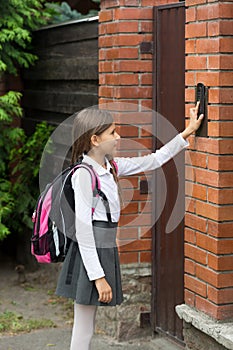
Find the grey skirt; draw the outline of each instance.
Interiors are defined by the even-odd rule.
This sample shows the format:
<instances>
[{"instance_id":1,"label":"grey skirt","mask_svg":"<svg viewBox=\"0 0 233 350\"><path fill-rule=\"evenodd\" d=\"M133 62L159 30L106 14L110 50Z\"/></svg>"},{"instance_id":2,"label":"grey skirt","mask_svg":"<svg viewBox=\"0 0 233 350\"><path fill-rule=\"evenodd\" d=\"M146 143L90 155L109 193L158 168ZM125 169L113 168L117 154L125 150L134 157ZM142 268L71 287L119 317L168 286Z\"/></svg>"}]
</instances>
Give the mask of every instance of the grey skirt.
<instances>
[{"instance_id":1,"label":"grey skirt","mask_svg":"<svg viewBox=\"0 0 233 350\"><path fill-rule=\"evenodd\" d=\"M116 245L116 239L117 225L109 222L94 221L93 224L93 229L95 240L96 248L100 262L105 274L105 277L112 289L113 297L111 303L104 303L98 301L99 296L94 281L90 281L82 260L77 242L72 241L65 259L63 263L56 290L57 295L73 299L79 304L87 305L108 306L112 306L121 304L123 300L123 295L122 291L120 267L119 260L118 249Z\"/></svg>"}]
</instances>

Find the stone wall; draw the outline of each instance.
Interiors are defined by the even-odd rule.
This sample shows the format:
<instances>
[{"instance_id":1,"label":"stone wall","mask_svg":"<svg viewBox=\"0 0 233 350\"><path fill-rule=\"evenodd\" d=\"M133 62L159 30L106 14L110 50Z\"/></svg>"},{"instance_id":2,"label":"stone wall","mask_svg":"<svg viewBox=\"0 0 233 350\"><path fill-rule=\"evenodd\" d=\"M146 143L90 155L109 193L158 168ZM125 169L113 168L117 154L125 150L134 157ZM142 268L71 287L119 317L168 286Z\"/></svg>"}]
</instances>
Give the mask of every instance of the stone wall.
<instances>
[{"instance_id":1,"label":"stone wall","mask_svg":"<svg viewBox=\"0 0 233 350\"><path fill-rule=\"evenodd\" d=\"M214 340L214 339L198 330L194 327L184 322L184 326L183 333L185 338L186 344L186 350L226 350L227 348L222 345L221 345Z\"/></svg>"},{"instance_id":2,"label":"stone wall","mask_svg":"<svg viewBox=\"0 0 233 350\"><path fill-rule=\"evenodd\" d=\"M180 305L176 307L176 311L178 315L183 321L184 327L183 332L184 338L186 345L186 350L222 350L226 349L233 350L233 323L229 321L219 321L207 315L206 313L198 311L198 310L187 305Z\"/></svg>"},{"instance_id":3,"label":"stone wall","mask_svg":"<svg viewBox=\"0 0 233 350\"><path fill-rule=\"evenodd\" d=\"M131 264L129 265L121 265L124 301L120 306L112 307L98 307L97 318L96 332L105 334L113 337L120 341L122 341L142 337L151 333L151 329L149 319L148 319L151 308L151 268L150 264Z\"/></svg>"}]
</instances>

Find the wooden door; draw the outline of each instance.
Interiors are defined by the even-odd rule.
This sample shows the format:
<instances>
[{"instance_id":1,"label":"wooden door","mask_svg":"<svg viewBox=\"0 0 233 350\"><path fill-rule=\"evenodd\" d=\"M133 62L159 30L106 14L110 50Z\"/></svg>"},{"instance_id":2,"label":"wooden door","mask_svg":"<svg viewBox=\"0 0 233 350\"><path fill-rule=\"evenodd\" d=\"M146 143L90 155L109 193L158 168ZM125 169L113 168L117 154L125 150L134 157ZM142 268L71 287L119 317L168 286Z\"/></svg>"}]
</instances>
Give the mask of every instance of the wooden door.
<instances>
[{"instance_id":1,"label":"wooden door","mask_svg":"<svg viewBox=\"0 0 233 350\"><path fill-rule=\"evenodd\" d=\"M165 333L182 343L182 323L176 314L175 309L176 305L183 303L184 284L183 280L184 274L184 228L183 219L170 233L166 233L166 228L178 195L178 204L177 213L173 221L179 221L178 216L183 217L185 196L184 191L184 152L183 152L170 161L159 171L154 174L155 192L153 207L156 217L164 197L163 187L165 182L167 187L166 201L160 216L153 228L153 247L152 318L154 331ZM154 146L158 148L169 140L177 133L183 130L185 123L185 99L184 95L185 89L185 12L184 2L154 7L154 71L153 94L153 104L154 110L160 113L165 119L161 121L161 117L158 113L154 121L154 129L155 133ZM174 129L167 124L164 120L171 123Z\"/></svg>"}]
</instances>

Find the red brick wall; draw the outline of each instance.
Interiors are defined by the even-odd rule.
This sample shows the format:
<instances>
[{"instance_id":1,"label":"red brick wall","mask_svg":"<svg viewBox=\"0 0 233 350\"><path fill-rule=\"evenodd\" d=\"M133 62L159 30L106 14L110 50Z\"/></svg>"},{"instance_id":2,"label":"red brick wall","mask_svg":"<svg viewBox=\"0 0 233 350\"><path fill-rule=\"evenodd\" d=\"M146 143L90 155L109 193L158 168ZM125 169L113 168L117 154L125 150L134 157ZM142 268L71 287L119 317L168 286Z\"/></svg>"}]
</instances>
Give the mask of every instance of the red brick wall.
<instances>
[{"instance_id":1,"label":"red brick wall","mask_svg":"<svg viewBox=\"0 0 233 350\"><path fill-rule=\"evenodd\" d=\"M130 146L122 142L119 154L131 156L146 153L145 149L151 150L152 146L151 129L152 119L151 114L141 109L152 108L152 54L140 54L140 43L144 41L152 41L153 19L153 13L152 6L168 3L172 1L132 0L101 0L101 6L99 32L99 103L119 102L132 103L129 113L118 114L116 120L120 124L119 131L122 137L126 137L136 141L138 146L136 150L130 150ZM120 257L122 263L151 262L151 195L140 194L140 181L144 178L140 176L133 176L121 182L125 207L122 211L120 223L121 228L119 233L120 243ZM142 129L146 124L146 130Z\"/></svg>"},{"instance_id":2,"label":"red brick wall","mask_svg":"<svg viewBox=\"0 0 233 350\"><path fill-rule=\"evenodd\" d=\"M186 195L190 200L185 219L185 302L208 314L217 319L224 319L233 318L233 108L232 104L233 96L232 84L233 80L233 63L231 54L233 46L232 32L233 20L233 8L232 3L226 1L186 0L186 23L186 113L193 104L195 97L194 85L200 81L209 87L208 126L208 138L190 137L190 154L191 164L187 164L186 187Z\"/></svg>"}]
</instances>

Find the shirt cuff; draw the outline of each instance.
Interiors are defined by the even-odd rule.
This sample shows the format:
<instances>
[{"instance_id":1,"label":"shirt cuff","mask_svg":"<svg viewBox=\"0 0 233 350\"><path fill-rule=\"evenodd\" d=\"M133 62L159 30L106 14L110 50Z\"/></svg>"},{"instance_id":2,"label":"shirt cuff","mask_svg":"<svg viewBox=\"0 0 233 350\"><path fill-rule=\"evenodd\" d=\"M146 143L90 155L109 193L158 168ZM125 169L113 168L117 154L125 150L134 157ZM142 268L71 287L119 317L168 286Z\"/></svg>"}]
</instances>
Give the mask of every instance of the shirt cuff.
<instances>
[{"instance_id":1,"label":"shirt cuff","mask_svg":"<svg viewBox=\"0 0 233 350\"><path fill-rule=\"evenodd\" d=\"M181 142L183 146L183 147L187 148L189 146L189 142L182 137L182 136L180 132L178 135L180 138Z\"/></svg>"},{"instance_id":2,"label":"shirt cuff","mask_svg":"<svg viewBox=\"0 0 233 350\"><path fill-rule=\"evenodd\" d=\"M88 277L90 281L94 281L101 278L105 277L105 274L103 273L92 273L90 274L89 272Z\"/></svg>"}]
</instances>

